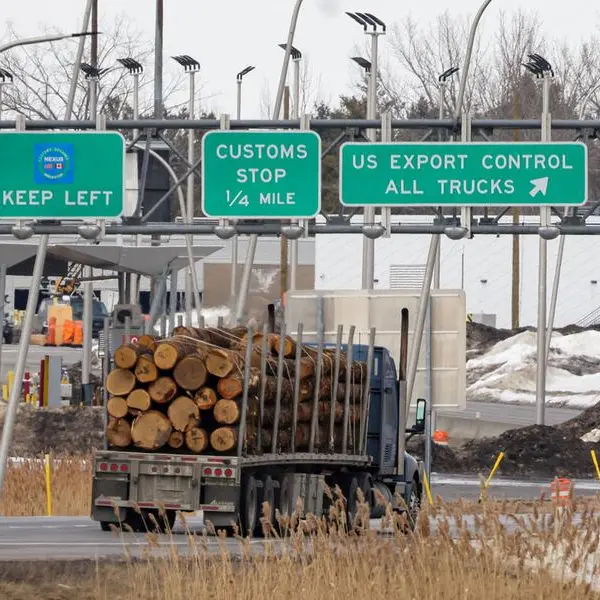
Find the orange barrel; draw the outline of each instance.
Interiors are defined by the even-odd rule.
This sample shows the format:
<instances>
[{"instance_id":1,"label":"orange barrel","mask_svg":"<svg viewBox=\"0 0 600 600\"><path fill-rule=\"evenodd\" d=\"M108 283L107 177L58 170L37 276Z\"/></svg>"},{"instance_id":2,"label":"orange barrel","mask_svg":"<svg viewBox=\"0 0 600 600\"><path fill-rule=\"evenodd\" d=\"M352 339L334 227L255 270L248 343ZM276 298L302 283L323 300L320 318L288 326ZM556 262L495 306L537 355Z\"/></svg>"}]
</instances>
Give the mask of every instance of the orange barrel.
<instances>
[{"instance_id":1,"label":"orange barrel","mask_svg":"<svg viewBox=\"0 0 600 600\"><path fill-rule=\"evenodd\" d=\"M74 323L72 320L66 319L63 324L63 336L62 345L66 346L70 346L73 342L74 336Z\"/></svg>"},{"instance_id":2,"label":"orange barrel","mask_svg":"<svg viewBox=\"0 0 600 600\"><path fill-rule=\"evenodd\" d=\"M447 431L441 430L435 430L432 437L433 441L439 445L448 445L449 441L449 436Z\"/></svg>"},{"instance_id":3,"label":"orange barrel","mask_svg":"<svg viewBox=\"0 0 600 600\"><path fill-rule=\"evenodd\" d=\"M555 478L552 482L550 487L551 489L551 494L553 505L560 507L572 507L573 503L574 488L572 480L565 478Z\"/></svg>"},{"instance_id":4,"label":"orange barrel","mask_svg":"<svg viewBox=\"0 0 600 600\"><path fill-rule=\"evenodd\" d=\"M72 345L76 347L83 347L83 323L80 319L74 322L74 329L73 340Z\"/></svg>"},{"instance_id":5,"label":"orange barrel","mask_svg":"<svg viewBox=\"0 0 600 600\"><path fill-rule=\"evenodd\" d=\"M49 317L47 336L45 345L50 346L56 346L56 321L57 321L56 317Z\"/></svg>"}]
</instances>

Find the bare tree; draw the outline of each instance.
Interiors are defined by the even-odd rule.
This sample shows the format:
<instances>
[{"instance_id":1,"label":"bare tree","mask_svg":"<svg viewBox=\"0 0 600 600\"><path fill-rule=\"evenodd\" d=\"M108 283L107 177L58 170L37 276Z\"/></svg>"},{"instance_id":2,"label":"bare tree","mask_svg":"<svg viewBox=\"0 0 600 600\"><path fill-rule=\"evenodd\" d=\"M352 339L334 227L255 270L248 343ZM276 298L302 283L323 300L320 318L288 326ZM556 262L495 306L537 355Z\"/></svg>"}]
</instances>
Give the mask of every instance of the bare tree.
<instances>
[{"instance_id":1,"label":"bare tree","mask_svg":"<svg viewBox=\"0 0 600 600\"><path fill-rule=\"evenodd\" d=\"M0 65L14 74L14 85L4 87L4 112L24 115L30 118L54 120L64 118L74 62L76 58L76 43L71 40L20 47L0 55ZM132 57L144 65L152 53L152 43L133 29L130 22L121 17L114 21L101 27L103 34L98 37L98 67L108 70L102 75L99 83L98 106L100 111L107 112L110 118L121 118L131 106L132 80L127 71L117 63L117 58ZM77 84L73 113L74 119L84 119L89 113L88 87L82 74ZM152 109L151 91L152 79L145 70L140 79L140 115ZM166 83L164 96L167 102L182 80L179 75ZM11 28L8 36L15 38L21 37ZM46 33L54 32L48 29Z\"/></svg>"}]
</instances>

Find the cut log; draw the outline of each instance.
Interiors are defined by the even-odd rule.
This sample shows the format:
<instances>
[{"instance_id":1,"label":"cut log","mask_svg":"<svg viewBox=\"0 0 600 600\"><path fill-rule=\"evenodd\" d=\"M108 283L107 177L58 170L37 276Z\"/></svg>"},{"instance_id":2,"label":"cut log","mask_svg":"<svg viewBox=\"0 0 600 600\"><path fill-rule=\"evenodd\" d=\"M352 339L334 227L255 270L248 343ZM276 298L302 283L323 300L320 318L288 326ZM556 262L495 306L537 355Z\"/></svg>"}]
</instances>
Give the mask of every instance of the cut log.
<instances>
[{"instance_id":1,"label":"cut log","mask_svg":"<svg viewBox=\"0 0 600 600\"><path fill-rule=\"evenodd\" d=\"M128 412L128 408L126 400L122 397L113 396L108 400L107 405L107 411L110 416L116 419L121 419L125 417Z\"/></svg>"},{"instance_id":2,"label":"cut log","mask_svg":"<svg viewBox=\"0 0 600 600\"><path fill-rule=\"evenodd\" d=\"M270 346L271 350L274 354L278 356L283 349L283 356L287 358L295 357L296 351L296 343L290 336L286 336L282 344L281 335L273 334L270 339Z\"/></svg>"},{"instance_id":3,"label":"cut log","mask_svg":"<svg viewBox=\"0 0 600 600\"><path fill-rule=\"evenodd\" d=\"M135 366L134 374L136 378L139 382L144 384L151 383L157 380L159 376L159 372L157 367L154 363L153 356L149 351L140 355Z\"/></svg>"},{"instance_id":4,"label":"cut log","mask_svg":"<svg viewBox=\"0 0 600 600\"><path fill-rule=\"evenodd\" d=\"M234 425L240 420L240 409L237 402L235 400L227 399L221 399L216 404L213 411L214 417L218 424L229 425Z\"/></svg>"},{"instance_id":5,"label":"cut log","mask_svg":"<svg viewBox=\"0 0 600 600\"><path fill-rule=\"evenodd\" d=\"M207 376L207 371L203 360L199 355L193 354L183 358L178 362L173 371L173 379L182 389L190 391L195 391L205 384Z\"/></svg>"},{"instance_id":6,"label":"cut log","mask_svg":"<svg viewBox=\"0 0 600 600\"><path fill-rule=\"evenodd\" d=\"M174 336L189 338L204 342L207 344L224 348L233 348L238 346L241 338L248 330L244 327L240 327L229 329L207 328L202 329L189 327L176 327L173 331Z\"/></svg>"},{"instance_id":7,"label":"cut log","mask_svg":"<svg viewBox=\"0 0 600 600\"><path fill-rule=\"evenodd\" d=\"M160 404L165 404L174 398L177 393L177 386L175 382L171 377L164 376L159 378L149 386L148 391L152 400Z\"/></svg>"},{"instance_id":8,"label":"cut log","mask_svg":"<svg viewBox=\"0 0 600 600\"><path fill-rule=\"evenodd\" d=\"M223 398L228 399L233 399L238 397L243 393L244 379L244 373L233 373L225 378L220 379L217 385L218 394ZM258 369L250 368L248 392L253 394L258 392L260 385L260 373Z\"/></svg>"},{"instance_id":9,"label":"cut log","mask_svg":"<svg viewBox=\"0 0 600 600\"><path fill-rule=\"evenodd\" d=\"M142 350L153 352L156 348L158 343L158 339L152 335L143 335L138 338L137 346Z\"/></svg>"},{"instance_id":10,"label":"cut log","mask_svg":"<svg viewBox=\"0 0 600 600\"><path fill-rule=\"evenodd\" d=\"M131 428L131 434L134 445L139 448L147 450L156 450L164 446L167 442L172 431L172 425L169 419L162 413L154 410L150 410L141 414L134 419Z\"/></svg>"},{"instance_id":11,"label":"cut log","mask_svg":"<svg viewBox=\"0 0 600 600\"><path fill-rule=\"evenodd\" d=\"M230 352L223 349L213 348L208 353L206 359L206 368L209 373L220 378L227 377L234 369L236 365L235 356Z\"/></svg>"},{"instance_id":12,"label":"cut log","mask_svg":"<svg viewBox=\"0 0 600 600\"><path fill-rule=\"evenodd\" d=\"M184 444L185 440L185 436L183 432L177 431L172 431L167 442L168 446L172 448L177 449L181 448Z\"/></svg>"},{"instance_id":13,"label":"cut log","mask_svg":"<svg viewBox=\"0 0 600 600\"><path fill-rule=\"evenodd\" d=\"M118 368L113 370L108 375L105 384L107 392L111 395L125 397L134 389L136 382L135 375L130 370Z\"/></svg>"},{"instance_id":14,"label":"cut log","mask_svg":"<svg viewBox=\"0 0 600 600\"><path fill-rule=\"evenodd\" d=\"M306 422L310 421L312 412L312 405L309 403L299 403L298 406L297 416L298 422ZM291 406L281 407L280 415L279 426L288 426L292 424L293 420L293 410ZM263 421L263 425L273 425L275 416L275 406L272 405L264 407Z\"/></svg>"},{"instance_id":15,"label":"cut log","mask_svg":"<svg viewBox=\"0 0 600 600\"><path fill-rule=\"evenodd\" d=\"M186 396L180 396L172 401L169 406L167 412L169 418L175 430L185 432L196 426L199 422L200 418L199 409L194 400Z\"/></svg>"},{"instance_id":16,"label":"cut log","mask_svg":"<svg viewBox=\"0 0 600 600\"><path fill-rule=\"evenodd\" d=\"M193 341L181 338L175 337L159 342L153 355L155 365L160 369L166 371L171 371L181 359L186 356L192 354L198 349L198 345Z\"/></svg>"},{"instance_id":17,"label":"cut log","mask_svg":"<svg viewBox=\"0 0 600 600\"><path fill-rule=\"evenodd\" d=\"M325 378L321 380L320 385L319 398L324 401L330 401L333 390L332 389L333 385L331 379ZM356 384L351 384L350 391L350 399L359 401L362 396L363 390L363 386ZM339 402L344 402L345 398L346 387L345 383L339 382L337 387L336 400Z\"/></svg>"},{"instance_id":18,"label":"cut log","mask_svg":"<svg viewBox=\"0 0 600 600\"><path fill-rule=\"evenodd\" d=\"M131 431L131 425L124 419L116 419L112 418L108 421L106 434L108 445L126 449L132 442Z\"/></svg>"},{"instance_id":19,"label":"cut log","mask_svg":"<svg viewBox=\"0 0 600 600\"><path fill-rule=\"evenodd\" d=\"M138 359L139 351L140 353L139 347L135 344L120 345L115 351L113 358L116 367L126 369L130 369L134 367Z\"/></svg>"},{"instance_id":20,"label":"cut log","mask_svg":"<svg viewBox=\"0 0 600 600\"><path fill-rule=\"evenodd\" d=\"M145 411L150 409L151 403L151 399L149 394L147 390L141 389L136 389L131 392L127 398L127 406L129 407L129 411L133 414L138 414Z\"/></svg>"},{"instance_id":21,"label":"cut log","mask_svg":"<svg viewBox=\"0 0 600 600\"><path fill-rule=\"evenodd\" d=\"M232 427L224 426L218 428L211 433L210 438L210 443L213 449L218 452L228 452L234 449L237 441L237 431Z\"/></svg>"},{"instance_id":22,"label":"cut log","mask_svg":"<svg viewBox=\"0 0 600 600\"><path fill-rule=\"evenodd\" d=\"M196 392L194 399L196 403L200 410L210 410L214 407L218 400L215 390L207 386L205 386Z\"/></svg>"},{"instance_id":23,"label":"cut log","mask_svg":"<svg viewBox=\"0 0 600 600\"><path fill-rule=\"evenodd\" d=\"M194 453L202 453L208 446L208 434L204 429L197 427L193 427L185 433L185 442L188 449Z\"/></svg>"},{"instance_id":24,"label":"cut log","mask_svg":"<svg viewBox=\"0 0 600 600\"><path fill-rule=\"evenodd\" d=\"M298 423L296 430L296 449L304 449L309 446L310 436L310 425L305 423ZM290 429L279 430L278 437L278 446L284 450L289 450L291 447L292 433ZM263 448L266 442L263 430Z\"/></svg>"}]
</instances>

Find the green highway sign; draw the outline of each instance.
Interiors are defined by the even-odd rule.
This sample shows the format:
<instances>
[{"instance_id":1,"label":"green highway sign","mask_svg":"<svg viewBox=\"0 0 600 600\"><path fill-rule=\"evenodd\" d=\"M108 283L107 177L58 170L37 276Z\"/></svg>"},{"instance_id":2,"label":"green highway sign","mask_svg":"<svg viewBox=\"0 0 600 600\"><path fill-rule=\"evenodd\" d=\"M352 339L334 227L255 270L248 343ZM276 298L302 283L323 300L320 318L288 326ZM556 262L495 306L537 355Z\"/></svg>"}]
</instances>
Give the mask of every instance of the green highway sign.
<instances>
[{"instance_id":1,"label":"green highway sign","mask_svg":"<svg viewBox=\"0 0 600 600\"><path fill-rule=\"evenodd\" d=\"M99 219L119 217L122 213L125 195L125 140L118 132L81 132L73 133L51 132L5 132L0 132L0 219Z\"/></svg>"},{"instance_id":2,"label":"green highway sign","mask_svg":"<svg viewBox=\"0 0 600 600\"><path fill-rule=\"evenodd\" d=\"M203 211L208 217L239 219L249 218L272 219L290 219L311 218L319 213L321 204L321 139L314 131L239 131L215 130L205 134L202 139L202 201Z\"/></svg>"},{"instance_id":3,"label":"green highway sign","mask_svg":"<svg viewBox=\"0 0 600 600\"><path fill-rule=\"evenodd\" d=\"M487 206L491 205L522 206L583 205L587 199L587 146L581 143L565 142L548 143L347 143L342 146L340 154L340 202L347 206Z\"/></svg>"}]
</instances>

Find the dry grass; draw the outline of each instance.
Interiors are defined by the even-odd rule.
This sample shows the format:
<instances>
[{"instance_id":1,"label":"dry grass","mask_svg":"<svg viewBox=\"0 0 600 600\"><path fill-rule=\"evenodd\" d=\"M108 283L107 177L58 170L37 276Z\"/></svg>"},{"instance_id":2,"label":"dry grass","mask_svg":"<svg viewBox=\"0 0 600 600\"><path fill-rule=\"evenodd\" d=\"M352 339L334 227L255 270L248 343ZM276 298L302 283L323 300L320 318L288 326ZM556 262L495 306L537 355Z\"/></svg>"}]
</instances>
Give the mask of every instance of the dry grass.
<instances>
[{"instance_id":1,"label":"dry grass","mask_svg":"<svg viewBox=\"0 0 600 600\"><path fill-rule=\"evenodd\" d=\"M351 599L388 600L392 598L417 598L421 600L497 600L598 598L590 586L573 581L568 572L580 569L584 556L593 556L598 547L600 528L591 513L584 515L586 535L565 521L532 526L522 522L512 534L500 528L495 511L478 517L477 531L471 533L461 525L463 515L457 509L443 506L438 509L439 529L433 536L429 530L427 515L423 515L414 533L404 534L401 519L392 516L389 523L395 533L386 535L360 527L348 534L341 524L339 499L327 520L318 521L308 516L283 523L290 528L283 539L278 539L274 530L267 531L271 539L258 546L238 537L233 543L218 537L216 549L208 551L208 537L190 537L189 557L179 556L173 545L159 558L146 558L110 564L89 562L53 563L44 569L30 564L0 564L0 597L6 600L37 600L44 598L55 600L126 600L137 598L148 600L217 600L266 598L292 600L328 600L334 597ZM563 548L559 573L552 567L565 541L571 548ZM147 534L148 551L156 547L156 536ZM597 578L599 565L588 574Z\"/></svg>"},{"instance_id":2,"label":"dry grass","mask_svg":"<svg viewBox=\"0 0 600 600\"><path fill-rule=\"evenodd\" d=\"M77 516L90 514L91 486L91 457L56 456L52 462L52 513L56 516ZM47 515L45 470L43 460L30 460L16 466L12 464L7 471L2 494L0 498L0 514L4 516L43 516ZM88 468L82 467L85 460Z\"/></svg>"},{"instance_id":3,"label":"dry grass","mask_svg":"<svg viewBox=\"0 0 600 600\"><path fill-rule=\"evenodd\" d=\"M360 511L356 529L348 534L342 517L343 499L337 494L327 519L317 520L300 512L289 521L280 520L284 537L268 526L265 545L242 539L211 538L188 533L189 549L187 556L178 555L176 545L168 546L158 555L156 535L147 533L145 558L118 562L0 563L0 598L6 600L126 600L137 598L148 600L253 600L263 598L290 600L330 600L333 596L348 599L389 600L393 598L494 600L599 598L589 584L600 576L600 522L590 501L575 507L583 512L582 523L577 526L548 512L548 503L494 502L488 499L481 504L462 502L449 505L440 501L423 511L414 533L405 534L405 521L388 511L384 524L393 531L389 534L368 530L364 505ZM46 514L43 465L32 463L10 470L0 508L3 514L26 515ZM90 488L89 471L82 471L79 462L57 462L53 471L55 514L89 514ZM516 528L510 533L500 524L499 516L508 514ZM474 526L467 528L462 517L473 514ZM434 517L438 529L432 533L430 517ZM577 581L577 575L588 577L587 582ZM527 519L518 512L531 513Z\"/></svg>"}]
</instances>

